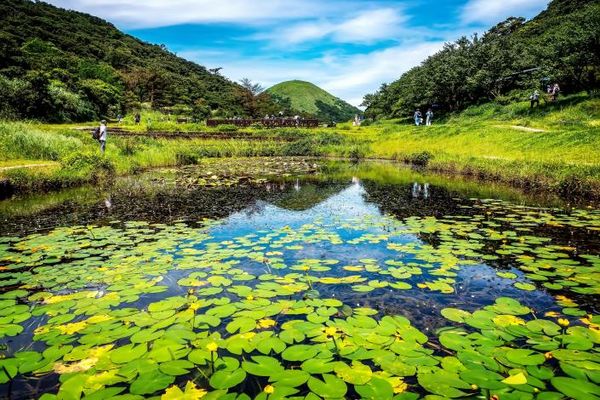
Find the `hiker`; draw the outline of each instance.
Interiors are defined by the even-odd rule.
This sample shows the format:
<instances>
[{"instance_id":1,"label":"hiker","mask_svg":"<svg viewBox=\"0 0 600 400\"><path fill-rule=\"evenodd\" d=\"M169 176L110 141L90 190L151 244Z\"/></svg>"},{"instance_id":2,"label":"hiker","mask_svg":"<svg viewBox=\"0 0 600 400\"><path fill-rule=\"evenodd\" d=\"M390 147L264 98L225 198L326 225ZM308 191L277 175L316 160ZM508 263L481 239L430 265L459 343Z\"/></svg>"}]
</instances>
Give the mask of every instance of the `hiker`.
<instances>
[{"instance_id":1,"label":"hiker","mask_svg":"<svg viewBox=\"0 0 600 400\"><path fill-rule=\"evenodd\" d=\"M118 124L121 124L123 118L121 114L118 114L117 116L117 120Z\"/></svg>"},{"instance_id":2,"label":"hiker","mask_svg":"<svg viewBox=\"0 0 600 400\"><path fill-rule=\"evenodd\" d=\"M426 114L426 125L431 127L434 114L431 108L429 108Z\"/></svg>"},{"instance_id":3,"label":"hiker","mask_svg":"<svg viewBox=\"0 0 600 400\"><path fill-rule=\"evenodd\" d=\"M141 116L139 112L137 113L136 113L134 118L136 126L137 125L139 125L141 120Z\"/></svg>"},{"instance_id":4,"label":"hiker","mask_svg":"<svg viewBox=\"0 0 600 400\"><path fill-rule=\"evenodd\" d=\"M560 91L560 87L558 83L555 83L552 89L551 98L552 102L555 102L557 99Z\"/></svg>"},{"instance_id":5,"label":"hiker","mask_svg":"<svg viewBox=\"0 0 600 400\"><path fill-rule=\"evenodd\" d=\"M538 108L540 104L539 97L540 99L540 94L538 90L536 90L530 95L530 99L531 103L530 108L534 108L534 106L538 106Z\"/></svg>"},{"instance_id":6,"label":"hiker","mask_svg":"<svg viewBox=\"0 0 600 400\"><path fill-rule=\"evenodd\" d=\"M102 120L99 129L99 135L100 149L103 154L105 153L105 149L107 137L107 131L106 120Z\"/></svg>"},{"instance_id":7,"label":"hiker","mask_svg":"<svg viewBox=\"0 0 600 400\"><path fill-rule=\"evenodd\" d=\"M415 112L414 116L415 124L416 126L420 126L422 122L422 114L419 108Z\"/></svg>"}]
</instances>

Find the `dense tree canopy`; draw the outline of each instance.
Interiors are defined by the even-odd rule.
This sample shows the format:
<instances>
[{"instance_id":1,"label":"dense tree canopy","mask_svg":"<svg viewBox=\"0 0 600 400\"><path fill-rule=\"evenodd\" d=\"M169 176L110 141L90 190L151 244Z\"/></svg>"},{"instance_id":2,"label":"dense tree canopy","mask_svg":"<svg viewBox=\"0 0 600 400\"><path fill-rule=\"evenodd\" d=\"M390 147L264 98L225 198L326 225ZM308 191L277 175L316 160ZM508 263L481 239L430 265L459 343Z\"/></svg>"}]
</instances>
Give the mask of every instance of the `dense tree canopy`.
<instances>
[{"instance_id":1,"label":"dense tree canopy","mask_svg":"<svg viewBox=\"0 0 600 400\"><path fill-rule=\"evenodd\" d=\"M210 71L201 66L178 57L166 50L164 46L147 44L121 32L112 25L98 18L81 13L61 9L45 3L25 0L3 0L0 4L0 118L32 118L50 121L87 120L106 116L110 117L144 105L155 108L185 107L205 117L211 114L232 116L258 114L262 107L273 108L273 103L267 95L248 104L248 89L219 75L218 70Z\"/></svg>"},{"instance_id":2,"label":"dense tree canopy","mask_svg":"<svg viewBox=\"0 0 600 400\"><path fill-rule=\"evenodd\" d=\"M482 36L463 37L453 43L446 44L443 49L403 75L395 82L383 85L376 93L366 95L363 104L366 108L366 115L373 118L406 116L417 107L432 107L447 111L459 110L474 104L492 100L511 99L511 93L522 97L524 90L542 89L545 84L557 82L563 91L597 90L600 86L600 3L596 0L553 0L546 11L529 21L520 18L510 18L492 28Z\"/></svg>"}]
</instances>

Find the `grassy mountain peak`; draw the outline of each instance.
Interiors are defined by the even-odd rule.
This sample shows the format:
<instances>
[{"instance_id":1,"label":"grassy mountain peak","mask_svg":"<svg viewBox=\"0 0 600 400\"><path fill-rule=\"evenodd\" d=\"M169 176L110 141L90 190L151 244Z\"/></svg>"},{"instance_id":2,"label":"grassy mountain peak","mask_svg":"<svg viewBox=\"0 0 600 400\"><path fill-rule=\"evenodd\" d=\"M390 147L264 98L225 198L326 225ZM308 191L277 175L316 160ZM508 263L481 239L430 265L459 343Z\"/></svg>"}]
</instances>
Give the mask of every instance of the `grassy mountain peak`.
<instances>
[{"instance_id":1,"label":"grassy mountain peak","mask_svg":"<svg viewBox=\"0 0 600 400\"><path fill-rule=\"evenodd\" d=\"M323 120L343 121L347 121L353 118L355 114L362 113L359 109L336 97L314 84L309 82L298 80L292 80L277 84L266 91L273 96L290 102L292 111L305 115L311 115Z\"/></svg>"}]
</instances>

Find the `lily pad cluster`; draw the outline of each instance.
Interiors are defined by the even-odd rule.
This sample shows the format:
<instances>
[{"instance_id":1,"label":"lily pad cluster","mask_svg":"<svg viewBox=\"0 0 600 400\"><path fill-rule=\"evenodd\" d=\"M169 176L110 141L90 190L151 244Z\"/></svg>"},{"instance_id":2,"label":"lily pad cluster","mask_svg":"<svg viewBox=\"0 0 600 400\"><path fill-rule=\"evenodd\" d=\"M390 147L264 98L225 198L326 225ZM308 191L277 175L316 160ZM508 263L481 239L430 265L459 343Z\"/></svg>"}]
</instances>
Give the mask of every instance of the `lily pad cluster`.
<instances>
[{"instance_id":1,"label":"lily pad cluster","mask_svg":"<svg viewBox=\"0 0 600 400\"><path fill-rule=\"evenodd\" d=\"M14 395L52 399L134 399L150 397L169 399L322 399L437 399L470 397L506 399L600 399L600 319L587 305L600 291L600 259L591 248L580 246L575 235L568 244L550 234L556 230L595 232L600 225L599 213L581 210L566 214L489 202L475 202L464 216L409 218L401 221L391 216L347 218L317 216L311 221L240 234L229 231L226 221L203 220L196 223L157 224L115 221L104 226L75 226L27 236L0 238L0 340L7 344L0 362L0 388ZM496 279L509 282L515 293L539 292L554 299L551 310L538 310L531 304L502 296L478 308L452 305L461 290L461 273L496 267ZM401 297L406 293L449 299L432 311L442 328L433 331L408 318L416 310L390 312L379 299Z\"/></svg>"}]
</instances>

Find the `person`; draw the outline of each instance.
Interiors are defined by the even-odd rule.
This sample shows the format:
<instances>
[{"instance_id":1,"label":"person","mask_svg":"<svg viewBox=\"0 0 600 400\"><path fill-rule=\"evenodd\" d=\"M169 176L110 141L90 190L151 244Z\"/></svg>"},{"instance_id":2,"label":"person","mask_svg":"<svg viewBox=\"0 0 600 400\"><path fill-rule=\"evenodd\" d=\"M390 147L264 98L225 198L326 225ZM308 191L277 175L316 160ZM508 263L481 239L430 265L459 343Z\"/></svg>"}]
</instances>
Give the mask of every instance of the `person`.
<instances>
[{"instance_id":1,"label":"person","mask_svg":"<svg viewBox=\"0 0 600 400\"><path fill-rule=\"evenodd\" d=\"M427 126L431 126L432 125L432 121L434 114L431 108L429 108L426 114L426 124Z\"/></svg>"},{"instance_id":2,"label":"person","mask_svg":"<svg viewBox=\"0 0 600 400\"><path fill-rule=\"evenodd\" d=\"M141 116L139 112L137 114L136 112L134 119L135 117L135 124L138 125L139 125L141 120Z\"/></svg>"},{"instance_id":3,"label":"person","mask_svg":"<svg viewBox=\"0 0 600 400\"><path fill-rule=\"evenodd\" d=\"M123 118L121 114L118 114L117 117L118 124L121 124L122 121L122 117Z\"/></svg>"},{"instance_id":4,"label":"person","mask_svg":"<svg viewBox=\"0 0 600 400\"><path fill-rule=\"evenodd\" d=\"M415 112L414 116L415 124L416 126L420 126L422 122L422 114L419 108Z\"/></svg>"},{"instance_id":5,"label":"person","mask_svg":"<svg viewBox=\"0 0 600 400\"><path fill-rule=\"evenodd\" d=\"M555 83L552 89L552 94L551 98L553 102L557 100L560 91L560 87L558 83Z\"/></svg>"},{"instance_id":6,"label":"person","mask_svg":"<svg viewBox=\"0 0 600 400\"><path fill-rule=\"evenodd\" d=\"M103 154L105 153L105 149L107 137L107 131L106 120L102 120L100 126L100 135L98 141L99 139L100 145L100 149Z\"/></svg>"},{"instance_id":7,"label":"person","mask_svg":"<svg viewBox=\"0 0 600 400\"><path fill-rule=\"evenodd\" d=\"M540 98L540 94L538 90L536 90L531 94L530 99L531 103L530 108L534 108L532 107L537 106L539 107L540 103L539 98Z\"/></svg>"}]
</instances>

